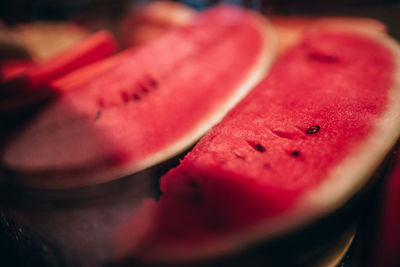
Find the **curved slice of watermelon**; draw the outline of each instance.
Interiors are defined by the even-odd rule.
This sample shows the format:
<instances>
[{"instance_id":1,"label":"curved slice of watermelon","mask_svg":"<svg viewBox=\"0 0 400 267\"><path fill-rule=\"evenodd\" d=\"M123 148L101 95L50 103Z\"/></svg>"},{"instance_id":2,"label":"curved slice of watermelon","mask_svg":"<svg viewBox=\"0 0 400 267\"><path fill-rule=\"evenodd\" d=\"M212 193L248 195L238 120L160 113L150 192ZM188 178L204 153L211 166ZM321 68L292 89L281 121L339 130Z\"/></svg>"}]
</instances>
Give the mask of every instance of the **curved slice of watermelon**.
<instances>
[{"instance_id":1,"label":"curved slice of watermelon","mask_svg":"<svg viewBox=\"0 0 400 267\"><path fill-rule=\"evenodd\" d=\"M190 22L197 13L195 10L188 6L178 2L166 1L155 1L153 2L146 2L145 4L137 6L126 13L119 22L116 30L116 34L120 44L123 48L141 45L157 38L167 31Z\"/></svg>"},{"instance_id":2,"label":"curved slice of watermelon","mask_svg":"<svg viewBox=\"0 0 400 267\"><path fill-rule=\"evenodd\" d=\"M366 30L375 31L386 32L386 25L379 21L374 19L363 17L307 17L285 16L273 16L268 18L275 28L278 36L279 44L278 54L281 55L289 48L300 42L306 32L313 28L323 28L332 26Z\"/></svg>"},{"instance_id":3,"label":"curved slice of watermelon","mask_svg":"<svg viewBox=\"0 0 400 267\"><path fill-rule=\"evenodd\" d=\"M276 40L272 28L266 20L256 13L231 6L225 5L208 10L200 15L191 23L167 34L124 60L118 67L84 85L81 90L72 90L61 97L58 101L42 112L19 134L6 146L2 158L4 165L15 173L14 181L31 187L54 188L79 187L108 181L137 172L172 157L190 146L225 115L263 76L272 63L276 49Z\"/></svg>"},{"instance_id":4,"label":"curved slice of watermelon","mask_svg":"<svg viewBox=\"0 0 400 267\"><path fill-rule=\"evenodd\" d=\"M260 84L194 147L177 168L171 171L160 180L163 194L158 202L147 202L117 235L116 258L131 258L151 262L179 262L205 259L233 252L252 244L273 239L298 230L337 210L366 184L400 135L400 50L398 45L382 32L332 28L314 31L277 61L267 78Z\"/></svg>"}]
</instances>

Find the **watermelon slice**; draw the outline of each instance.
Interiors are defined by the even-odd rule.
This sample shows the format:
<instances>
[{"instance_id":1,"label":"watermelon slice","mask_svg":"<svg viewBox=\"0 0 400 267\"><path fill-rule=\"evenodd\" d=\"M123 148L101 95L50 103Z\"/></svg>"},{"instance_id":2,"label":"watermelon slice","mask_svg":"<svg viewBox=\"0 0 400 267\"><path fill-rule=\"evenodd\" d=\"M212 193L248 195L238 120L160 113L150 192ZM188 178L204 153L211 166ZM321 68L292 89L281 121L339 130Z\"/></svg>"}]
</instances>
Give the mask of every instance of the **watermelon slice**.
<instances>
[{"instance_id":1,"label":"watermelon slice","mask_svg":"<svg viewBox=\"0 0 400 267\"><path fill-rule=\"evenodd\" d=\"M161 179L161 190L163 194L158 202L150 201L145 203L117 235L116 257L120 259L127 258L150 262L180 262L204 259L237 251L244 247L260 242L271 241L275 238L294 232L337 210L365 185L395 143L400 134L400 50L396 42L378 31L366 31L336 28L311 31L301 43L291 49L277 61L267 78L259 85L193 148L177 168L171 171Z\"/></svg>"},{"instance_id":2,"label":"watermelon slice","mask_svg":"<svg viewBox=\"0 0 400 267\"><path fill-rule=\"evenodd\" d=\"M6 81L1 86L0 95L4 97L9 97L47 85L49 81L82 67L97 61L114 53L116 46L114 39L110 33L106 31L99 31L58 55L42 64L28 69L18 76Z\"/></svg>"},{"instance_id":3,"label":"watermelon slice","mask_svg":"<svg viewBox=\"0 0 400 267\"><path fill-rule=\"evenodd\" d=\"M271 28L263 17L250 11L234 7L225 5L208 10L200 15L191 23L167 34L126 59L111 71L66 94L36 117L31 123L6 146L2 155L2 161L6 167L14 173L14 181L31 187L54 188L79 187L111 180L137 172L172 157L190 146L214 124L220 120L230 108L240 100L265 73L272 61L275 49L275 39Z\"/></svg>"}]
</instances>

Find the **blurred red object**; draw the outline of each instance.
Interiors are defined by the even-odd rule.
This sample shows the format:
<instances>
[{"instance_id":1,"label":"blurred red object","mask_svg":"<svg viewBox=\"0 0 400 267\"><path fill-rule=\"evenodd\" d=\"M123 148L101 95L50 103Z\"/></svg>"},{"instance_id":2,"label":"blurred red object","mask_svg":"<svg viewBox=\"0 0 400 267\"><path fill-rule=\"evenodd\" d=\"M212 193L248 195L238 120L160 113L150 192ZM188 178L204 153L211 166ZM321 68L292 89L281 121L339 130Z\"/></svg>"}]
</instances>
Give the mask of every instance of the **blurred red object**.
<instances>
[{"instance_id":1,"label":"blurred red object","mask_svg":"<svg viewBox=\"0 0 400 267\"><path fill-rule=\"evenodd\" d=\"M34 66L33 62L29 60L8 60L6 61L0 62L0 82L5 81L6 81L20 75L21 74L28 69Z\"/></svg>"},{"instance_id":2,"label":"blurred red object","mask_svg":"<svg viewBox=\"0 0 400 267\"><path fill-rule=\"evenodd\" d=\"M400 150L398 150L395 156L397 157L396 161L397 163L392 175L388 179L384 192L382 192L384 197L382 211L378 233L378 239L376 244L373 267L396 267L400 266L400 156Z\"/></svg>"},{"instance_id":3,"label":"blurred red object","mask_svg":"<svg viewBox=\"0 0 400 267\"><path fill-rule=\"evenodd\" d=\"M176 2L164 1L156 1L148 4L136 6L125 14L117 27L116 32L118 38L122 49L133 46L141 45L153 40L169 30L189 22L195 15L196 11L188 6Z\"/></svg>"},{"instance_id":4,"label":"blurred red object","mask_svg":"<svg viewBox=\"0 0 400 267\"><path fill-rule=\"evenodd\" d=\"M103 30L91 35L85 39L47 61L43 63L26 69L22 71L17 75L11 76L11 79L4 81L0 88L0 96L5 97L11 97L25 92L34 90L40 87L47 85L48 82L56 78L67 74L80 68L109 56L115 52L116 48L116 43L112 35L107 31Z\"/></svg>"}]
</instances>

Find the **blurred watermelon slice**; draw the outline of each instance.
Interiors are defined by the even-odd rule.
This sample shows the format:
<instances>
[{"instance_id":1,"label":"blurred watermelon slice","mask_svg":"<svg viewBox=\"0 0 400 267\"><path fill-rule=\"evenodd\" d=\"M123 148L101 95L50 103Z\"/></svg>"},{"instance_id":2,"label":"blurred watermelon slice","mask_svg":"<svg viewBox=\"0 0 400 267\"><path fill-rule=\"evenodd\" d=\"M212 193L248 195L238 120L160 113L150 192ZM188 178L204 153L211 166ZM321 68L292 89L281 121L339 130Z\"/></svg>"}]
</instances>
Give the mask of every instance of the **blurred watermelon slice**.
<instances>
[{"instance_id":1,"label":"blurred watermelon slice","mask_svg":"<svg viewBox=\"0 0 400 267\"><path fill-rule=\"evenodd\" d=\"M15 136L5 149L2 158L4 165L14 173L13 181L29 186L48 188L58 188L79 187L112 180L140 171L180 153L191 145L213 125L221 119L263 76L271 64L275 54L275 36L266 20L259 15L243 9L225 5L208 10L195 18L193 22L169 33L128 57L112 70L63 95L60 99L33 119L22 132Z\"/></svg>"}]
</instances>

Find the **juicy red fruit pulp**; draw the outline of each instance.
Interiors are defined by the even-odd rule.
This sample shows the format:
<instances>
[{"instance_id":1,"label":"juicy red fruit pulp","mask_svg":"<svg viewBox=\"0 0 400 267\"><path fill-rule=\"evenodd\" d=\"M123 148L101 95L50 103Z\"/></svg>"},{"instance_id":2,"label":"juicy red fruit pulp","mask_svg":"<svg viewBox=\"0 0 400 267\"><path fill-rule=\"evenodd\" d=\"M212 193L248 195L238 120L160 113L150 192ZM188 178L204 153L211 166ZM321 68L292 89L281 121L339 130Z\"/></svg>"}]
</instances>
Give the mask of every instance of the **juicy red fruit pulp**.
<instances>
[{"instance_id":1,"label":"juicy red fruit pulp","mask_svg":"<svg viewBox=\"0 0 400 267\"><path fill-rule=\"evenodd\" d=\"M273 39L263 20L242 9L229 6L222 6L208 10L197 17L191 23L168 33L159 39L129 56L123 58L116 67L88 81L67 93L32 121L20 135L6 148L4 159L6 165L17 172L23 172L22 179L31 185L42 187L73 187L89 185L122 177L144 169L173 156L190 145L214 123L245 93L268 66L274 47ZM81 175L66 175L74 170ZM232 57L237 51L241 51L239 55Z\"/></svg>"},{"instance_id":2,"label":"juicy red fruit pulp","mask_svg":"<svg viewBox=\"0 0 400 267\"><path fill-rule=\"evenodd\" d=\"M190 24L168 34L161 39L138 51L135 55L125 58L117 67L98 78L83 85L81 89L66 95L48 111L49 115L40 117L32 128L33 135L17 144L17 149L11 148L10 157L15 164L26 169L52 169L56 166L61 166L67 169L85 166L92 162L98 163L103 154L121 154L129 164L135 164L160 151L172 143L176 142L192 131L207 119L210 113L235 94L237 86L246 80L252 67L257 63L265 43L260 31L260 24L244 11L226 5L206 12ZM94 143L90 138L86 138L82 127L75 126L74 122L88 125L103 135L113 144L109 147L95 144L100 152L82 148L77 142L82 139L86 143ZM68 116L72 111L82 115L80 120L71 120ZM238 51L243 51L241 55L224 61L218 59L229 57ZM63 154L55 159L53 152L58 150L58 145ZM52 125L57 124L57 130L48 136L49 128L56 128ZM175 49L180 53L165 53ZM38 136L37 131L44 134ZM28 152L26 147L32 148ZM57 137L59 141L53 141Z\"/></svg>"},{"instance_id":3,"label":"juicy red fruit pulp","mask_svg":"<svg viewBox=\"0 0 400 267\"><path fill-rule=\"evenodd\" d=\"M195 245L242 230L268 219L272 219L294 205L303 195L322 183L332 169L338 164L370 134L377 118L382 115L388 102L388 94L393 82L391 77L394 69L393 54L376 41L358 34L325 30L311 34L299 45L293 48L276 63L269 76L197 144L178 167L162 178L162 195L156 208L157 217L152 234L152 240L146 239L147 248Z\"/></svg>"}]
</instances>

